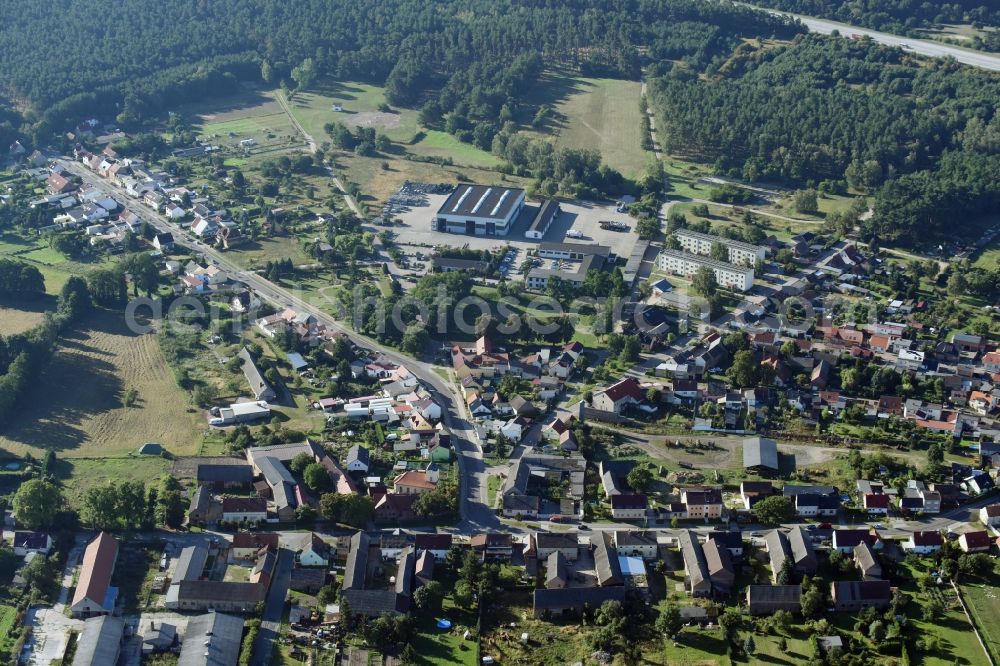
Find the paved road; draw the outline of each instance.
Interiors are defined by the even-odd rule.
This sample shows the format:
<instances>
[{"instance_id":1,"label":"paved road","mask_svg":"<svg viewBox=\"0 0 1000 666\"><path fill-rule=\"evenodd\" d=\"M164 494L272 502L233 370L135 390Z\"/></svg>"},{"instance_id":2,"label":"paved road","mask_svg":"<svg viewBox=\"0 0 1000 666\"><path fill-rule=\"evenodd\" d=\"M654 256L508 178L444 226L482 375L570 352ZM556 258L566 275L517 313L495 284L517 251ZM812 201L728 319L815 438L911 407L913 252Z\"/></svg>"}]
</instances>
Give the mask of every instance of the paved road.
<instances>
[{"instance_id":1,"label":"paved road","mask_svg":"<svg viewBox=\"0 0 1000 666\"><path fill-rule=\"evenodd\" d=\"M292 551L286 548L281 548L278 553L277 561L273 578L269 589L261 624L254 646L254 654L251 662L253 666L266 666L270 663L274 642L279 635L285 600L289 587L294 558Z\"/></svg>"},{"instance_id":2,"label":"paved road","mask_svg":"<svg viewBox=\"0 0 1000 666\"><path fill-rule=\"evenodd\" d=\"M240 281L252 288L260 298L271 303L280 309L289 308L310 313L328 328L341 332L356 344L379 352L392 362L405 366L426 386L432 397L442 407L444 424L452 431L461 477L461 492L460 511L463 530L492 529L501 525L495 513L487 504L485 469L480 448L475 442L474 429L464 411L465 401L456 384L437 374L442 369L433 364L413 359L349 328L322 308L330 305L322 299L306 301L305 294L295 294L251 271L247 271L237 265L225 254L185 234L163 217L132 198L121 188L85 168L77 161L66 158L63 162L71 172L85 182L112 192L144 221L160 231L172 233L177 244L202 255L229 273L232 279Z\"/></svg>"},{"instance_id":3,"label":"paved road","mask_svg":"<svg viewBox=\"0 0 1000 666\"><path fill-rule=\"evenodd\" d=\"M898 47L915 54L935 58L953 58L961 63L993 71L1000 71L1000 55L986 53L929 40L901 36L853 26L834 21L762 8L747 4L748 6L776 15L789 16L799 20L812 32L823 34L830 34L836 31L844 37L868 37L881 44Z\"/></svg>"}]
</instances>

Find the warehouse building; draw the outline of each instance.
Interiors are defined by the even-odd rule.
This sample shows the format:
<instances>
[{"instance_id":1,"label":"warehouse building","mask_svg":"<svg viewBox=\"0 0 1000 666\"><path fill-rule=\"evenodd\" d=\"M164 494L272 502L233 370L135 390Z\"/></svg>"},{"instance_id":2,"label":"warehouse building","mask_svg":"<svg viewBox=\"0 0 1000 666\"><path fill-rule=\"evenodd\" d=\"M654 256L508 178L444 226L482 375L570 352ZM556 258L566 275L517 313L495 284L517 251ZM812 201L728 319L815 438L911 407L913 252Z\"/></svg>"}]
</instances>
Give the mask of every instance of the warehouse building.
<instances>
[{"instance_id":1,"label":"warehouse building","mask_svg":"<svg viewBox=\"0 0 1000 666\"><path fill-rule=\"evenodd\" d=\"M522 189L493 186L472 185L464 184L457 187L447 199L435 215L433 224L436 231L481 236L506 236L522 211L525 201L525 193Z\"/></svg>"},{"instance_id":2,"label":"warehouse building","mask_svg":"<svg viewBox=\"0 0 1000 666\"><path fill-rule=\"evenodd\" d=\"M209 424L215 426L225 426L243 423L247 423L270 418L270 409L268 403L263 401L251 402L235 403L227 407L220 408L218 411L218 417L210 418Z\"/></svg>"},{"instance_id":3,"label":"warehouse building","mask_svg":"<svg viewBox=\"0 0 1000 666\"><path fill-rule=\"evenodd\" d=\"M528 231L525 232L525 237L529 239L539 240L544 237L552 223L558 216L561 210L559 203L550 199L543 201L538 211L530 224Z\"/></svg>"},{"instance_id":4,"label":"warehouse building","mask_svg":"<svg viewBox=\"0 0 1000 666\"><path fill-rule=\"evenodd\" d=\"M683 250L690 253L700 255L710 255L713 245L720 244L727 250L729 263L741 266L748 266L757 267L764 262L766 249L763 247L731 239L684 229L678 229L672 233L680 244Z\"/></svg>"},{"instance_id":5,"label":"warehouse building","mask_svg":"<svg viewBox=\"0 0 1000 666\"><path fill-rule=\"evenodd\" d=\"M706 266L712 270L719 285L723 287L744 292L753 287L754 268L738 266L706 257L669 249L662 249L658 258L659 270L677 275L690 276L696 273L701 266Z\"/></svg>"}]
</instances>

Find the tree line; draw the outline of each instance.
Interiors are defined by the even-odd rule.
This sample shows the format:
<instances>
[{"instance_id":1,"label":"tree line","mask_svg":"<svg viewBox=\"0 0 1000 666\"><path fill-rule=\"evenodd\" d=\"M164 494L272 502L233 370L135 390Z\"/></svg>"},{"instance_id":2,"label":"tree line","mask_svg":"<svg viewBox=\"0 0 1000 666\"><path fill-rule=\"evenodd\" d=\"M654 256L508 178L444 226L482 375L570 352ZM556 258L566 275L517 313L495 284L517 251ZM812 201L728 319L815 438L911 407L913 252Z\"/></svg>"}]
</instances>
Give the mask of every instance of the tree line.
<instances>
[{"instance_id":1,"label":"tree line","mask_svg":"<svg viewBox=\"0 0 1000 666\"><path fill-rule=\"evenodd\" d=\"M568 65L588 74L638 76L641 47L658 57L687 58L701 65L727 51L746 36L786 36L802 30L788 21L747 8L688 0L555 0L538 4L510 0L445 0L428 4L419 0L300 0L292 4L271 0L201 2L197 0L169 0L151 5L140 0L124 0L109 5L98 0L81 0L50 10L28 0L14 0L7 9L19 21L0 24L0 54L5 64L7 94L31 105L23 118L42 139L90 114L124 123L138 123L186 101L236 91L238 79L261 78L270 84L306 87L321 76L385 83L390 103L416 105L435 96L445 114L456 111L456 122L490 120L532 80L540 62Z\"/></svg>"},{"instance_id":2,"label":"tree line","mask_svg":"<svg viewBox=\"0 0 1000 666\"><path fill-rule=\"evenodd\" d=\"M1000 5L982 0L950 0L946 2L926 0L918 3L911 0L867 0L862 3L850 3L839 0L757 0L755 4L777 9L813 16L837 20L845 23L908 36L925 37L921 29L937 27L946 24L968 24L1000 28ZM968 44L987 50L1000 51L1000 32L990 31L983 37L976 36Z\"/></svg>"},{"instance_id":3,"label":"tree line","mask_svg":"<svg viewBox=\"0 0 1000 666\"><path fill-rule=\"evenodd\" d=\"M661 70L649 85L650 105L656 110L659 135L668 150L714 162L717 172L749 180L776 180L818 186L830 192L849 186L875 193L875 216L862 224L862 237L912 245L954 234L953 220L970 217L995 207L1000 189L1000 120L996 113L996 99L1000 99L1000 81L994 75L949 63L918 63L902 51L878 45L866 39L857 42L809 34L792 45L765 49L746 43L705 82L684 69Z\"/></svg>"},{"instance_id":4,"label":"tree line","mask_svg":"<svg viewBox=\"0 0 1000 666\"><path fill-rule=\"evenodd\" d=\"M26 332L0 338L0 427L6 424L14 412L19 400L53 352L60 334L67 330L83 316L91 307L90 293L85 280L75 276L70 278L61 290L55 310L46 312L41 322Z\"/></svg>"}]
</instances>

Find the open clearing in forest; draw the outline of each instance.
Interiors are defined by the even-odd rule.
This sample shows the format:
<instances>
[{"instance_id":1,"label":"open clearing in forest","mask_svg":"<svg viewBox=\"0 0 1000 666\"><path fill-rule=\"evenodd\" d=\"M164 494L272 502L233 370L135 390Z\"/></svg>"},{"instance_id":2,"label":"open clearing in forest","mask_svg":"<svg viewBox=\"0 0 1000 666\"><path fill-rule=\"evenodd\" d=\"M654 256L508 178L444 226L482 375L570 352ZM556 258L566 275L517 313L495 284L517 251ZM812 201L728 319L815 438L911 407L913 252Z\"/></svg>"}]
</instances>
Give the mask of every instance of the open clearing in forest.
<instances>
[{"instance_id":1,"label":"open clearing in forest","mask_svg":"<svg viewBox=\"0 0 1000 666\"><path fill-rule=\"evenodd\" d=\"M61 340L57 351L23 397L16 417L0 434L0 449L19 455L29 452L39 457L47 447L54 449L60 457L86 457L119 456L134 451L144 442L159 442L175 455L191 454L198 450L204 425L199 412L191 411L184 394L177 385L154 335L137 335L128 330L121 313L97 312ZM133 407L125 408L122 401L130 388L139 394Z\"/></svg>"}]
</instances>

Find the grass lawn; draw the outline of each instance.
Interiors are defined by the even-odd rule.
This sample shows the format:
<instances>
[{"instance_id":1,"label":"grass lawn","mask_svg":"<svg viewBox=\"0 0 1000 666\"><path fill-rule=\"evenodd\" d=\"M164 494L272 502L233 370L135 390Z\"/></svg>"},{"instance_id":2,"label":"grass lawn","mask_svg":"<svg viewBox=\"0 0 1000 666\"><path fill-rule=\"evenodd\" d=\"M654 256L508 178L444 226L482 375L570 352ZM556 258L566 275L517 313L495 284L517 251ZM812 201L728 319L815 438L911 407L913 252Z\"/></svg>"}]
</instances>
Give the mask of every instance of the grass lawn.
<instances>
[{"instance_id":1,"label":"grass lawn","mask_svg":"<svg viewBox=\"0 0 1000 666\"><path fill-rule=\"evenodd\" d=\"M418 131L417 111L407 109L394 109L388 114L379 113L379 106L387 103L383 87L364 83L327 81L315 85L312 91L296 93L289 105L290 111L303 128L319 144L327 137L323 126L334 121L349 125L361 125L372 126L395 142L410 143ZM332 111L333 104L342 105L342 111Z\"/></svg>"},{"instance_id":2,"label":"grass lawn","mask_svg":"<svg viewBox=\"0 0 1000 666\"><path fill-rule=\"evenodd\" d=\"M705 666L731 663L727 653L722 629L685 628L681 633L679 642L670 642L660 646L653 646L643 657L650 663L666 666L680 665L699 666Z\"/></svg>"},{"instance_id":3,"label":"grass lawn","mask_svg":"<svg viewBox=\"0 0 1000 666\"><path fill-rule=\"evenodd\" d=\"M1000 624L996 621L1000 614L1000 589L997 578L993 577L989 582L963 583L960 587L963 598L983 638L995 661L1000 661Z\"/></svg>"},{"instance_id":4,"label":"grass lawn","mask_svg":"<svg viewBox=\"0 0 1000 666\"><path fill-rule=\"evenodd\" d=\"M422 133L422 138L408 149L415 154L430 157L451 158L456 165L479 167L495 167L500 165L503 161L492 154L467 143L460 141L452 135L442 131L434 130L427 130Z\"/></svg>"},{"instance_id":5,"label":"grass lawn","mask_svg":"<svg viewBox=\"0 0 1000 666\"><path fill-rule=\"evenodd\" d=\"M262 238L247 243L231 250L227 251L227 257L239 264L249 269L261 268L269 261L274 261L291 258L294 264L299 265L313 262L312 258L305 252L298 238L293 236L277 236L269 238Z\"/></svg>"},{"instance_id":6,"label":"grass lawn","mask_svg":"<svg viewBox=\"0 0 1000 666\"><path fill-rule=\"evenodd\" d=\"M53 448L60 457L87 457L118 456L134 451L144 442L159 442L175 455L189 455L197 451L204 425L201 415L189 406L185 394L178 388L154 335L138 335L128 330L121 314L101 310L92 315L75 331L63 337L53 359L41 372L22 400L22 406L0 437L0 447L19 456L28 452L40 457L46 448ZM123 397L130 388L138 392L138 397L132 408L123 407Z\"/></svg>"},{"instance_id":7,"label":"grass lawn","mask_svg":"<svg viewBox=\"0 0 1000 666\"><path fill-rule=\"evenodd\" d=\"M983 249L976 257L973 265L982 268L990 270L1000 266L1000 235L996 235L990 243L986 245ZM989 216L984 227L1000 224L1000 215Z\"/></svg>"},{"instance_id":8,"label":"grass lawn","mask_svg":"<svg viewBox=\"0 0 1000 666\"><path fill-rule=\"evenodd\" d=\"M444 598L441 617L452 620L452 627L449 631L437 628L436 623L439 618L425 615L420 616L418 631L413 641L413 645L419 657L419 663L437 666L448 666L458 664L472 666L476 665L476 647L474 637L467 641L463 639L465 629L471 629L474 633L476 622L476 615L455 606L452 597L449 595Z\"/></svg>"},{"instance_id":9,"label":"grass lawn","mask_svg":"<svg viewBox=\"0 0 1000 666\"><path fill-rule=\"evenodd\" d=\"M64 491L70 506L79 509L84 495L90 488L103 485L110 481L139 480L151 485L170 470L171 462L163 458L150 456L136 456L113 458L78 458L59 460L57 467L57 474L64 483Z\"/></svg>"},{"instance_id":10,"label":"grass lawn","mask_svg":"<svg viewBox=\"0 0 1000 666\"><path fill-rule=\"evenodd\" d=\"M528 100L535 110L543 103L552 108L552 114L541 133L554 135L557 147L576 149L592 149L600 151L604 162L629 177L636 177L644 171L653 153L641 149L643 129L640 108L641 82L616 79L588 78L573 77L559 72L546 72Z\"/></svg>"},{"instance_id":11,"label":"grass lawn","mask_svg":"<svg viewBox=\"0 0 1000 666\"><path fill-rule=\"evenodd\" d=\"M527 179L504 175L493 171L473 167L445 166L389 156L379 157L361 157L352 155L340 154L337 158L339 176L344 180L360 184L362 192L361 202L370 206L376 202L383 202L396 192L405 181L432 183L457 183L461 181L497 184L503 184L513 187L523 187L528 183Z\"/></svg>"}]
</instances>

